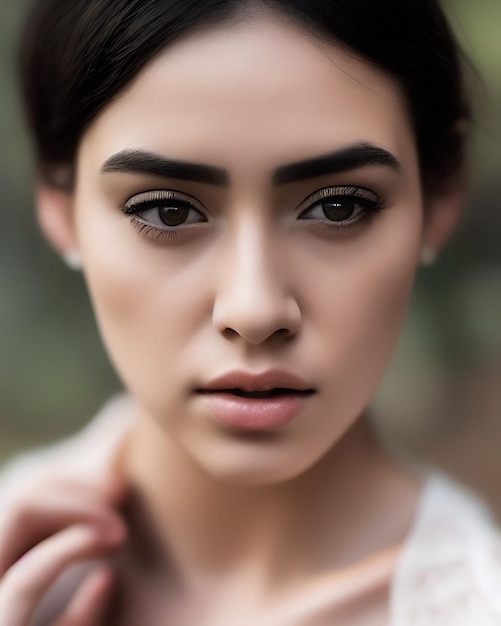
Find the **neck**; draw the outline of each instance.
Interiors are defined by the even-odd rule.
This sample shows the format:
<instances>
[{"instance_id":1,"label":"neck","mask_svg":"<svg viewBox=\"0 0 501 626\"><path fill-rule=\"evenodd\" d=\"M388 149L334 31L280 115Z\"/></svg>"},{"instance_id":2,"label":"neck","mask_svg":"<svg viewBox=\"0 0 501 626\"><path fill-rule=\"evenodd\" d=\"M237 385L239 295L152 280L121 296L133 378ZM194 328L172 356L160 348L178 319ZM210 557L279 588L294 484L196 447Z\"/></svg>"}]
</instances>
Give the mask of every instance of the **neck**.
<instances>
[{"instance_id":1,"label":"neck","mask_svg":"<svg viewBox=\"0 0 501 626\"><path fill-rule=\"evenodd\" d=\"M331 571L349 570L356 563L392 549L404 539L414 515L418 485L381 451L366 420L362 419L313 467L298 477L283 483L264 487L243 487L224 484L210 476L198 466L147 418L140 417L130 438L124 468L133 491L129 513L133 536L139 537L136 549L152 566L167 569L184 585L196 586L197 582L242 576L253 577L262 588L270 589L278 580L282 584Z\"/></svg>"}]
</instances>

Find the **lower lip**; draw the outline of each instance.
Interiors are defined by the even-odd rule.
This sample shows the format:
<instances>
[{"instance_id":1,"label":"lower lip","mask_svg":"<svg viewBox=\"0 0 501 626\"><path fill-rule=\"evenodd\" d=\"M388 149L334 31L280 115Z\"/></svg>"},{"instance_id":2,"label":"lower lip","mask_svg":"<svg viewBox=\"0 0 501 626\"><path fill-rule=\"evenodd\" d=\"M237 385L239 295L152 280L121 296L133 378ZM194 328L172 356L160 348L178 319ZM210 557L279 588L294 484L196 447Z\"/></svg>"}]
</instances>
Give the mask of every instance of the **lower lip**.
<instances>
[{"instance_id":1,"label":"lower lip","mask_svg":"<svg viewBox=\"0 0 501 626\"><path fill-rule=\"evenodd\" d=\"M201 397L210 413L220 422L231 427L246 430L266 430L281 427L291 422L303 409L311 394L286 394L274 397L264 398L247 398L224 392L220 393L201 393Z\"/></svg>"}]
</instances>

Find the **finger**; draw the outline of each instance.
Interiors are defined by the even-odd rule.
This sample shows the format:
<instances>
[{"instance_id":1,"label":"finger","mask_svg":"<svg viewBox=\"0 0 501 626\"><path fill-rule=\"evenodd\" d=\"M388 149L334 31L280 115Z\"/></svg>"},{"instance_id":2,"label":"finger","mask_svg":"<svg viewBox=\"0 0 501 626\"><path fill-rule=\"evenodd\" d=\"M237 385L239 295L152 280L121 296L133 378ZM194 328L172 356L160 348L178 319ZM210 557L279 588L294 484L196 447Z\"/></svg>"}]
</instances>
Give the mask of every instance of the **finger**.
<instances>
[{"instance_id":1,"label":"finger","mask_svg":"<svg viewBox=\"0 0 501 626\"><path fill-rule=\"evenodd\" d=\"M0 624L12 626L26 626L29 622L42 598L61 573L70 565L78 561L102 556L103 552L117 546L123 537L106 532L101 528L79 524L68 528L45 540L39 544L11 567L0 581Z\"/></svg>"},{"instance_id":2,"label":"finger","mask_svg":"<svg viewBox=\"0 0 501 626\"><path fill-rule=\"evenodd\" d=\"M25 552L43 539L69 525L78 522L86 522L124 529L124 524L117 512L90 488L68 484L64 485L51 485L37 491L30 491L16 502L12 502L0 519L0 577Z\"/></svg>"},{"instance_id":3,"label":"finger","mask_svg":"<svg viewBox=\"0 0 501 626\"><path fill-rule=\"evenodd\" d=\"M130 430L127 435L123 437L122 441L116 453L112 462L108 468L100 484L106 497L115 505L123 504L130 489L130 485L127 480L127 476L124 470L126 464L126 460L129 456L131 440Z\"/></svg>"},{"instance_id":4,"label":"finger","mask_svg":"<svg viewBox=\"0 0 501 626\"><path fill-rule=\"evenodd\" d=\"M102 493L104 500L115 506L123 504L129 492L130 487L122 477L117 475L109 475L102 483L98 485L98 489Z\"/></svg>"},{"instance_id":5,"label":"finger","mask_svg":"<svg viewBox=\"0 0 501 626\"><path fill-rule=\"evenodd\" d=\"M63 614L52 626L97 626L103 624L105 619L110 600L110 592L112 588L114 577L113 569L109 566L103 565L96 570L86 578L66 609Z\"/></svg>"}]
</instances>

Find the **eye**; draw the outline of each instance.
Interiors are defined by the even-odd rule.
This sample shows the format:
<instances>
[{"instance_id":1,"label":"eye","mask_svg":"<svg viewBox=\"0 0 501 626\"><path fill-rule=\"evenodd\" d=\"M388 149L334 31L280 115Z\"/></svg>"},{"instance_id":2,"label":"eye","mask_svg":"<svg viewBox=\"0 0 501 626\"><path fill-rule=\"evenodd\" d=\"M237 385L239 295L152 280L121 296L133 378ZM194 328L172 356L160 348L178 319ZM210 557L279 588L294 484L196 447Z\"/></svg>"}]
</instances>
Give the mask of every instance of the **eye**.
<instances>
[{"instance_id":1,"label":"eye","mask_svg":"<svg viewBox=\"0 0 501 626\"><path fill-rule=\"evenodd\" d=\"M156 190L138 194L129 199L121 210L126 214L132 216L133 222L143 233L143 227L149 228L148 233L150 237L155 231L172 231L193 224L207 222L202 206L192 196L169 190Z\"/></svg>"},{"instance_id":2,"label":"eye","mask_svg":"<svg viewBox=\"0 0 501 626\"><path fill-rule=\"evenodd\" d=\"M301 205L299 219L308 220L319 220L325 223L335 224L339 227L347 227L377 212L382 208L380 199L376 194L364 188L358 187L329 187L320 190L308 197Z\"/></svg>"}]
</instances>

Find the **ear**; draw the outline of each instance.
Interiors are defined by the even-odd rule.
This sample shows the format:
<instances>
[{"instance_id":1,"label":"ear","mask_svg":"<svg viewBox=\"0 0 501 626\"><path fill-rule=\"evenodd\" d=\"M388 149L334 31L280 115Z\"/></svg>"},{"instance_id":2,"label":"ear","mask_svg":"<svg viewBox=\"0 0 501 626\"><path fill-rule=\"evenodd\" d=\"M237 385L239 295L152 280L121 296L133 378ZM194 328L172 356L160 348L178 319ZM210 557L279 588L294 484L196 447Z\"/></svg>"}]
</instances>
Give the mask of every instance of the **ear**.
<instances>
[{"instance_id":1,"label":"ear","mask_svg":"<svg viewBox=\"0 0 501 626\"><path fill-rule=\"evenodd\" d=\"M459 221L464 203L467 191L466 177L462 179L459 176L445 188L437 192L432 196L427 199L422 239L422 251L426 250L430 252L434 255L438 255L453 233Z\"/></svg>"},{"instance_id":2,"label":"ear","mask_svg":"<svg viewBox=\"0 0 501 626\"><path fill-rule=\"evenodd\" d=\"M78 253L78 245L74 225L72 199L71 193L49 185L44 183L38 183L35 193L37 217L41 229L48 241L56 251L63 257L67 257Z\"/></svg>"}]
</instances>

